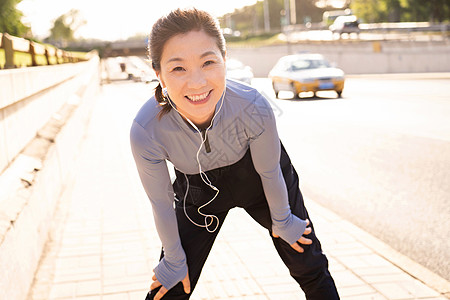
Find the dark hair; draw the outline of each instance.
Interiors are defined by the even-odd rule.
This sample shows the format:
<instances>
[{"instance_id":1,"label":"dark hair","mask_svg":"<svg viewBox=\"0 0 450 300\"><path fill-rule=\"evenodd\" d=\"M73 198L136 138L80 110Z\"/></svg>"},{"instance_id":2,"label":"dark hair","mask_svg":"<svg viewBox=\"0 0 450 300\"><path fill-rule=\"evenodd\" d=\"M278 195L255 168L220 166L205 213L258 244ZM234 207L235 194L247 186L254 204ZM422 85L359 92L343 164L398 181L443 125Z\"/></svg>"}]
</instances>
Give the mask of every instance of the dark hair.
<instances>
[{"instance_id":1,"label":"dark hair","mask_svg":"<svg viewBox=\"0 0 450 300\"><path fill-rule=\"evenodd\" d=\"M210 36L216 39L217 45L223 57L226 55L226 50L225 41L219 25L218 21L207 12L193 8L189 9L177 9L171 12L167 15L159 18L153 26L149 38L148 50L153 69L158 72L162 69L160 64L163 50L165 45L168 40L176 35L187 33L191 31L203 31ZM163 94L161 84L159 84L155 90L155 98L162 107L159 116L160 118L171 110L171 106L167 102Z\"/></svg>"}]
</instances>

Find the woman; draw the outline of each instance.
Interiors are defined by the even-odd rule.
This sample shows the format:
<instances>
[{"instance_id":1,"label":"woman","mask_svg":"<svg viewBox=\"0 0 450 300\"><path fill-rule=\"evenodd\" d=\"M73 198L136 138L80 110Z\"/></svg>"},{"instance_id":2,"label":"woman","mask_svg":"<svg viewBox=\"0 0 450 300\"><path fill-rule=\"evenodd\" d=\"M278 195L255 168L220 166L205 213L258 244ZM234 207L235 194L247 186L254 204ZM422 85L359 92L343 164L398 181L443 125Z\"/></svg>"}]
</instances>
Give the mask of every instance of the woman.
<instances>
[{"instance_id":1,"label":"woman","mask_svg":"<svg viewBox=\"0 0 450 300\"><path fill-rule=\"evenodd\" d=\"M293 277L300 285L309 299L339 299L333 280L328 271L328 262L315 235L302 199L298 184L298 177L278 137L274 115L266 99L253 88L234 81L226 80L226 54L224 38L215 19L205 12L194 9L182 10L178 9L159 19L153 26L149 41L149 49L153 68L160 82L153 97L140 109L131 127L131 142L133 154L142 183L151 202L156 226L163 248L159 264L155 267L148 299L188 299L198 280L203 266L228 211L234 207L242 207L258 222L271 233L275 247ZM166 161L170 161L175 166L176 180L171 184Z\"/></svg>"}]
</instances>

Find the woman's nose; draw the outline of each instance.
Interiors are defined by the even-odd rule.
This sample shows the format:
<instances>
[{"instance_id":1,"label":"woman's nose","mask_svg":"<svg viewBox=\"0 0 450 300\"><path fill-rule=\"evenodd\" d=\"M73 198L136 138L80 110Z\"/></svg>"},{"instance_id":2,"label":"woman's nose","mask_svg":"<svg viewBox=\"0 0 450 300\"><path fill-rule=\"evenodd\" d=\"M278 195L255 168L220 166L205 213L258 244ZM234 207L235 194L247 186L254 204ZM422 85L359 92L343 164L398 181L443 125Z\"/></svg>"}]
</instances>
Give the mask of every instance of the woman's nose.
<instances>
[{"instance_id":1,"label":"woman's nose","mask_svg":"<svg viewBox=\"0 0 450 300\"><path fill-rule=\"evenodd\" d=\"M195 71L190 74L188 82L188 87L193 89L200 88L206 85L206 81L207 82L205 74L202 71L198 70L200 71Z\"/></svg>"}]
</instances>

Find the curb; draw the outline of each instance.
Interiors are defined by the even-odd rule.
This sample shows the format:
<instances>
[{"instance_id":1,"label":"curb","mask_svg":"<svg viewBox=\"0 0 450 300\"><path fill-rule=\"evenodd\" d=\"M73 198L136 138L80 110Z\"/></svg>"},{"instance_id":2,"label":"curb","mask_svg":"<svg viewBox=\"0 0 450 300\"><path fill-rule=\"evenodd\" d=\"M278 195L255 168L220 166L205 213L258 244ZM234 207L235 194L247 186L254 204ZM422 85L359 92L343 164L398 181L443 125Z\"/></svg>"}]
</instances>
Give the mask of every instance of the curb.
<instances>
[{"instance_id":1,"label":"curb","mask_svg":"<svg viewBox=\"0 0 450 300\"><path fill-rule=\"evenodd\" d=\"M380 79L380 78L388 80L427 80L446 79L450 79L450 72L434 72L430 73L391 73L369 74L346 74L345 76L346 78L365 79L371 79L375 78Z\"/></svg>"},{"instance_id":2,"label":"curb","mask_svg":"<svg viewBox=\"0 0 450 300\"><path fill-rule=\"evenodd\" d=\"M354 239L358 241L368 248L408 274L414 278L420 281L429 287L435 290L445 297L450 298L450 282L443 278L394 249L384 242L341 217L335 213L314 201L307 198L308 206L320 212L320 214L328 215L334 218L339 218L344 231L351 235Z\"/></svg>"}]
</instances>

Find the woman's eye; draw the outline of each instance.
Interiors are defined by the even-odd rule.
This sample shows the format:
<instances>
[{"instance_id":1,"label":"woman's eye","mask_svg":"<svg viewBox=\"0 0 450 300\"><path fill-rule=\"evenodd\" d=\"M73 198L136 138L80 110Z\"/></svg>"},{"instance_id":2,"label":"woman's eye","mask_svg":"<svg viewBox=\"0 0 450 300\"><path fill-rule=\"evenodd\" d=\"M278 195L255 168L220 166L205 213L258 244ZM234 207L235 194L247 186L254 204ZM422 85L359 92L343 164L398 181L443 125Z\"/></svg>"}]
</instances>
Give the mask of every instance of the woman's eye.
<instances>
[{"instance_id":1,"label":"woman's eye","mask_svg":"<svg viewBox=\"0 0 450 300\"><path fill-rule=\"evenodd\" d=\"M210 60L207 61L203 64L206 66L216 63L214 61Z\"/></svg>"},{"instance_id":2,"label":"woman's eye","mask_svg":"<svg viewBox=\"0 0 450 300\"><path fill-rule=\"evenodd\" d=\"M185 69L182 67L176 67L171 70L173 71L182 71Z\"/></svg>"}]
</instances>

